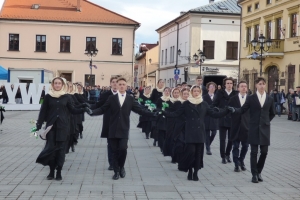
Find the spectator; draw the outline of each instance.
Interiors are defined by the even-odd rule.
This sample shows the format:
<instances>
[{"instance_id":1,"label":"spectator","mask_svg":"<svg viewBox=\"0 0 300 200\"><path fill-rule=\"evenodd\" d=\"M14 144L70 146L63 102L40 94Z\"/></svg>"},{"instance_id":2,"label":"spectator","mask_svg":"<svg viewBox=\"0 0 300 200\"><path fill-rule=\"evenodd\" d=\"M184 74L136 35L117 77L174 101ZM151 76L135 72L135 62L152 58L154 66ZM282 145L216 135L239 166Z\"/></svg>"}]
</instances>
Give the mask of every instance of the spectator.
<instances>
[{"instance_id":1,"label":"spectator","mask_svg":"<svg viewBox=\"0 0 300 200\"><path fill-rule=\"evenodd\" d=\"M92 101L96 101L96 91L94 86L92 86L89 92L90 94L90 99L88 100Z\"/></svg>"},{"instance_id":2,"label":"spectator","mask_svg":"<svg viewBox=\"0 0 300 200\"><path fill-rule=\"evenodd\" d=\"M279 117L281 116L281 100L280 95L277 90L278 89L274 89L273 94L272 92L271 96L274 100L274 103L275 109Z\"/></svg>"},{"instance_id":3,"label":"spectator","mask_svg":"<svg viewBox=\"0 0 300 200\"><path fill-rule=\"evenodd\" d=\"M19 85L17 92L15 96L15 100L16 104L22 104L22 97L20 87ZM11 85L13 91L14 86L15 85Z\"/></svg>"},{"instance_id":4,"label":"spectator","mask_svg":"<svg viewBox=\"0 0 300 200\"><path fill-rule=\"evenodd\" d=\"M45 86L43 86L43 88L40 99L39 104L43 104L44 99L45 95Z\"/></svg>"},{"instance_id":5,"label":"spectator","mask_svg":"<svg viewBox=\"0 0 300 200\"><path fill-rule=\"evenodd\" d=\"M280 98L281 102L280 100L281 111L286 110L286 108L284 106L285 101L286 97L285 92L284 94L284 89L282 89L280 94Z\"/></svg>"},{"instance_id":6,"label":"spectator","mask_svg":"<svg viewBox=\"0 0 300 200\"><path fill-rule=\"evenodd\" d=\"M222 90L222 89L221 85L218 85L218 90Z\"/></svg>"},{"instance_id":7,"label":"spectator","mask_svg":"<svg viewBox=\"0 0 300 200\"><path fill-rule=\"evenodd\" d=\"M1 86L2 96L3 100L3 104L6 104L8 101L8 97L5 86L3 86L5 85Z\"/></svg>"},{"instance_id":8,"label":"spectator","mask_svg":"<svg viewBox=\"0 0 300 200\"><path fill-rule=\"evenodd\" d=\"M293 96L294 91L291 87L289 90L289 92L286 96L288 103L289 114L290 113L292 113L293 103L293 99L292 94Z\"/></svg>"},{"instance_id":9,"label":"spectator","mask_svg":"<svg viewBox=\"0 0 300 200\"><path fill-rule=\"evenodd\" d=\"M298 86L297 89L298 90L293 92L295 93L292 95L293 101L293 121L299 121L300 121L300 105L297 105L297 104L296 100L300 98L300 86ZM296 115L297 112L297 117ZM297 119L298 117L298 120Z\"/></svg>"}]
</instances>

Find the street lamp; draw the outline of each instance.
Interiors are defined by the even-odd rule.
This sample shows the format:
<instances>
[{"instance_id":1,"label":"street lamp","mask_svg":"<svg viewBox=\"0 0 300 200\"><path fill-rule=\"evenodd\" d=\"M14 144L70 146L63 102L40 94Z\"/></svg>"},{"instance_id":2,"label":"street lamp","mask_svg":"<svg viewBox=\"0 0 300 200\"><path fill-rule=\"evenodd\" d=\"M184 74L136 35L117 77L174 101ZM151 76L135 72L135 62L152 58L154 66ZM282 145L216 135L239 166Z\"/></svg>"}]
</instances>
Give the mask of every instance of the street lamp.
<instances>
[{"instance_id":1,"label":"street lamp","mask_svg":"<svg viewBox=\"0 0 300 200\"><path fill-rule=\"evenodd\" d=\"M272 40L270 38L265 41L265 38L262 33L259 37L258 40L254 39L251 41L253 48L255 52L259 52L260 50L260 76L262 76L262 57L263 51L265 52L269 51L270 48L272 44ZM259 48L256 48L257 47Z\"/></svg>"},{"instance_id":2,"label":"street lamp","mask_svg":"<svg viewBox=\"0 0 300 200\"><path fill-rule=\"evenodd\" d=\"M194 56L195 62L196 62L200 56L199 62L200 72L200 76L202 71L202 70L201 66L203 62L204 64L204 62L206 58L206 57L203 51L199 49L198 51L199 57L197 55L196 60Z\"/></svg>"},{"instance_id":3,"label":"street lamp","mask_svg":"<svg viewBox=\"0 0 300 200\"><path fill-rule=\"evenodd\" d=\"M90 73L89 86L93 85L92 84L92 66L93 68L92 61L92 57L95 57L96 56L98 52L97 48L93 48L91 51L90 47L88 50L88 47L85 51L85 53L90 59Z\"/></svg>"}]
</instances>

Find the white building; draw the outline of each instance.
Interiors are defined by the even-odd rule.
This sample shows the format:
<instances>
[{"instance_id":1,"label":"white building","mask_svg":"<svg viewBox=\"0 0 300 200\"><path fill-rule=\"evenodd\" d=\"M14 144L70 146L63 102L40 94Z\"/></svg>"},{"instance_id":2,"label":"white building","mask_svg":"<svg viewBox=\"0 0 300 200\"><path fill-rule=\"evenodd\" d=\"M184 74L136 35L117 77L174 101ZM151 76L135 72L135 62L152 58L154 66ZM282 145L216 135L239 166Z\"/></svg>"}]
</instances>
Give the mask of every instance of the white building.
<instances>
[{"instance_id":1,"label":"white building","mask_svg":"<svg viewBox=\"0 0 300 200\"><path fill-rule=\"evenodd\" d=\"M174 70L176 66L180 69L178 83L185 81L185 68L187 82L194 83L196 76L200 75L200 67L196 63L200 62L193 59L193 55L198 52L199 49L203 51L207 58L202 65L201 75L210 74L217 74L230 76L238 78L239 58L240 24L240 19L241 11L237 4L237 0L225 0L216 2L210 0L208 5L202 6L185 12L181 12L180 16L166 24L156 30L159 34L160 52L159 78L166 80L166 86L175 87ZM181 53L180 57L177 52L180 48Z\"/></svg>"}]
</instances>

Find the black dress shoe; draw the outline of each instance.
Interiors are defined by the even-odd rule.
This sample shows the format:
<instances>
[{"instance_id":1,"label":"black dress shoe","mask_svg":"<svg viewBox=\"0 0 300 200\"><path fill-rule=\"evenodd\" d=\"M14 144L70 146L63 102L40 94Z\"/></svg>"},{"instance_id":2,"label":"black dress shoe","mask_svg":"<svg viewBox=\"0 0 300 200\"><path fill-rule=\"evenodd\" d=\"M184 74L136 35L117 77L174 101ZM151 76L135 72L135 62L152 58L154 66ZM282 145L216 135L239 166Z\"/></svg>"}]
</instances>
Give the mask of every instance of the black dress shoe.
<instances>
[{"instance_id":1,"label":"black dress shoe","mask_svg":"<svg viewBox=\"0 0 300 200\"><path fill-rule=\"evenodd\" d=\"M193 181L199 181L198 175L194 173L193 176Z\"/></svg>"},{"instance_id":2,"label":"black dress shoe","mask_svg":"<svg viewBox=\"0 0 300 200\"><path fill-rule=\"evenodd\" d=\"M187 178L189 181L193 180L193 177L192 172L189 172Z\"/></svg>"},{"instance_id":3,"label":"black dress shoe","mask_svg":"<svg viewBox=\"0 0 300 200\"><path fill-rule=\"evenodd\" d=\"M239 167L240 166L236 166L234 169L234 172L240 172L241 171Z\"/></svg>"},{"instance_id":4,"label":"black dress shoe","mask_svg":"<svg viewBox=\"0 0 300 200\"><path fill-rule=\"evenodd\" d=\"M244 162L239 162L239 164L241 168L242 171L246 171L246 168Z\"/></svg>"},{"instance_id":5,"label":"black dress shoe","mask_svg":"<svg viewBox=\"0 0 300 200\"><path fill-rule=\"evenodd\" d=\"M231 163L232 162L230 156L226 156L226 159L228 163Z\"/></svg>"},{"instance_id":6,"label":"black dress shoe","mask_svg":"<svg viewBox=\"0 0 300 200\"><path fill-rule=\"evenodd\" d=\"M252 182L254 183L258 183L258 179L257 175L254 175L252 178Z\"/></svg>"},{"instance_id":7,"label":"black dress shoe","mask_svg":"<svg viewBox=\"0 0 300 200\"><path fill-rule=\"evenodd\" d=\"M109 171L110 169L110 171L114 169L113 166L110 165L108 168Z\"/></svg>"},{"instance_id":8,"label":"black dress shoe","mask_svg":"<svg viewBox=\"0 0 300 200\"><path fill-rule=\"evenodd\" d=\"M120 176L121 178L125 178L126 174L125 169L123 167L120 171Z\"/></svg>"},{"instance_id":9,"label":"black dress shoe","mask_svg":"<svg viewBox=\"0 0 300 200\"><path fill-rule=\"evenodd\" d=\"M153 146L156 146L156 141L154 141L153 144Z\"/></svg>"},{"instance_id":10,"label":"black dress shoe","mask_svg":"<svg viewBox=\"0 0 300 200\"><path fill-rule=\"evenodd\" d=\"M54 170L51 170L48 176L47 175L47 180L51 180L54 179Z\"/></svg>"},{"instance_id":11,"label":"black dress shoe","mask_svg":"<svg viewBox=\"0 0 300 200\"><path fill-rule=\"evenodd\" d=\"M114 176L111 178L114 180L118 180L120 176L119 172L115 172Z\"/></svg>"},{"instance_id":12,"label":"black dress shoe","mask_svg":"<svg viewBox=\"0 0 300 200\"><path fill-rule=\"evenodd\" d=\"M71 147L72 152L75 152L75 148L73 144Z\"/></svg>"},{"instance_id":13,"label":"black dress shoe","mask_svg":"<svg viewBox=\"0 0 300 200\"><path fill-rule=\"evenodd\" d=\"M228 163L227 162L225 158L222 158L222 163L224 164Z\"/></svg>"},{"instance_id":14,"label":"black dress shoe","mask_svg":"<svg viewBox=\"0 0 300 200\"><path fill-rule=\"evenodd\" d=\"M257 177L258 177L258 181L260 182L264 182L263 181L261 174L259 173Z\"/></svg>"},{"instance_id":15,"label":"black dress shoe","mask_svg":"<svg viewBox=\"0 0 300 200\"><path fill-rule=\"evenodd\" d=\"M206 154L208 155L212 155L211 151L209 150L207 150Z\"/></svg>"},{"instance_id":16,"label":"black dress shoe","mask_svg":"<svg viewBox=\"0 0 300 200\"><path fill-rule=\"evenodd\" d=\"M56 177L57 182L58 181L62 180L61 171L62 170L57 170Z\"/></svg>"}]
</instances>

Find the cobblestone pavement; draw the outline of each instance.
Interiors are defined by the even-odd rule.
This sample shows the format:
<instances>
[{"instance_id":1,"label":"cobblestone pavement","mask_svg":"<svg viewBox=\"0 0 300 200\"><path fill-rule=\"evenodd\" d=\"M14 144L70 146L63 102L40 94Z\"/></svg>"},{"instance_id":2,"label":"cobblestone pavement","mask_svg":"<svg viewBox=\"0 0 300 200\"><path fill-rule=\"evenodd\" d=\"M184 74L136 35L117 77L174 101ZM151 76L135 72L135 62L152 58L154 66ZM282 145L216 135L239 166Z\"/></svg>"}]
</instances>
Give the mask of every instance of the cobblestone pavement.
<instances>
[{"instance_id":1,"label":"cobblestone pavement","mask_svg":"<svg viewBox=\"0 0 300 200\"><path fill-rule=\"evenodd\" d=\"M127 161L125 166L127 174L126 178L115 181L111 180L112 172L107 170L108 165L106 154L106 140L99 137L102 124L102 117L92 117L87 116L84 125L84 137L76 147L76 152L67 155L65 165L62 172L63 181L50 181L46 180L49 168L35 163L36 158L44 146L44 141L29 137L29 131L32 126L29 121L37 118L38 112L22 112L6 112L4 123L0 126L1 130L0 135L0 199L34 199L38 200L45 199L81 199L198 199L264 199L300 199L300 144L300 123L288 121L286 116L276 117L272 122L271 144L263 173L264 182L256 184L251 182L249 151L246 158L247 171L238 173L233 172L234 164L221 164L219 153L219 140L217 136L212 145L212 156L204 156L204 169L199 171L200 182L186 181L187 174L177 170L177 165L172 164L169 157L163 157L158 148L152 146L152 140L146 140L143 134L136 128L138 117L135 113L131 115L131 128Z\"/></svg>"}]
</instances>

